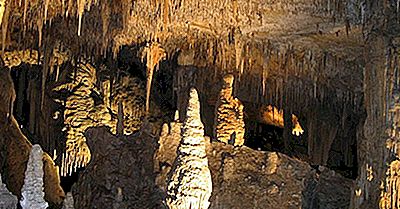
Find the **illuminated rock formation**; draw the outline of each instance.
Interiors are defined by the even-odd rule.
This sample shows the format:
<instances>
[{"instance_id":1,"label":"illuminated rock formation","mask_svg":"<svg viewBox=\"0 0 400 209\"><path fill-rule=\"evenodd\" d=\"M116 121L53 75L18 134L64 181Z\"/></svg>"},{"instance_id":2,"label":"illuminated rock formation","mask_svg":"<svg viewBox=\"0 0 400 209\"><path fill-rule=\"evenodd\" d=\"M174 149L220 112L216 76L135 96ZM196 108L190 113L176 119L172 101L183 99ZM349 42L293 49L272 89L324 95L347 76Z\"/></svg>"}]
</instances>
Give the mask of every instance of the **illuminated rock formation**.
<instances>
[{"instance_id":1,"label":"illuminated rock formation","mask_svg":"<svg viewBox=\"0 0 400 209\"><path fill-rule=\"evenodd\" d=\"M89 64L83 64L81 63L77 65L76 74L71 72L70 76L72 81L68 83L59 86L54 89L54 91L67 90L72 93L67 99L65 103L64 119L65 129L67 135L65 157L64 155L61 170L61 174L64 176L71 173L74 169L84 166L90 161L91 154L86 142L84 135L86 129L93 126L93 122L89 118L89 113L94 107L94 101L89 94L91 94L96 82L96 71L94 67Z\"/></svg>"},{"instance_id":2,"label":"illuminated rock formation","mask_svg":"<svg viewBox=\"0 0 400 209\"><path fill-rule=\"evenodd\" d=\"M198 209L207 209L210 204L209 200L212 190L212 184L210 171L208 167L208 160L206 155L206 151L204 133L204 127L200 118L200 104L197 92L193 87L190 91L190 96L185 120L183 124L181 136L181 141L177 151L178 155L174 163L172 170L172 175L168 183L166 203L170 209L185 209L189 208Z\"/></svg>"},{"instance_id":3,"label":"illuminated rock formation","mask_svg":"<svg viewBox=\"0 0 400 209\"><path fill-rule=\"evenodd\" d=\"M18 200L16 196L15 196L10 192L8 190L4 184L2 183L1 176L0 177L0 209L15 209L17 208Z\"/></svg>"},{"instance_id":4,"label":"illuminated rock formation","mask_svg":"<svg viewBox=\"0 0 400 209\"><path fill-rule=\"evenodd\" d=\"M141 125L144 114L144 88L142 83L139 79L127 76L123 76L120 81L115 83L113 89L111 89L111 84L109 80L102 81L101 90L99 91L95 85L97 81L95 67L88 63L85 64L81 63L77 66L76 74L72 69L70 75L71 82L58 86L53 91L67 90L70 94L65 101L60 101L65 107L64 118L65 129L67 133L66 152L62 162L61 175L65 176L70 174L78 168L83 167L90 161L91 155L89 148L87 147L86 140L84 133L89 127L104 126L111 128L112 133L116 134L118 109L118 104L121 103L123 108L123 118L124 134L129 135L138 130ZM96 105L94 99L90 94L100 92L104 102Z\"/></svg>"},{"instance_id":5,"label":"illuminated rock formation","mask_svg":"<svg viewBox=\"0 0 400 209\"><path fill-rule=\"evenodd\" d=\"M64 200L62 209L74 209L74 200L71 192L68 192L66 195L66 196Z\"/></svg>"},{"instance_id":6,"label":"illuminated rock formation","mask_svg":"<svg viewBox=\"0 0 400 209\"><path fill-rule=\"evenodd\" d=\"M22 198L20 202L23 209L45 209L48 207L48 203L44 200L43 175L44 177L42 157L43 159L43 152L40 146L36 144L32 146L32 148L27 167L25 174L24 186L22 188Z\"/></svg>"},{"instance_id":7,"label":"illuminated rock formation","mask_svg":"<svg viewBox=\"0 0 400 209\"><path fill-rule=\"evenodd\" d=\"M233 75L228 75L223 78L223 85L221 90L219 96L216 107L216 112L214 124L214 131L216 139L221 142L234 144L235 146L239 146L243 145L244 141L244 137L245 129L243 109L244 107L238 99L233 97L233 85L234 79Z\"/></svg>"},{"instance_id":8,"label":"illuminated rock formation","mask_svg":"<svg viewBox=\"0 0 400 209\"><path fill-rule=\"evenodd\" d=\"M283 110L279 110L275 107L269 105L267 106L263 106L260 110L260 119L259 117L260 122L262 122L266 124L273 125L279 127L284 128L284 117ZM299 136L304 133L304 131L300 124L296 115L292 114L292 123L294 127L293 126L292 133L294 135Z\"/></svg>"}]
</instances>

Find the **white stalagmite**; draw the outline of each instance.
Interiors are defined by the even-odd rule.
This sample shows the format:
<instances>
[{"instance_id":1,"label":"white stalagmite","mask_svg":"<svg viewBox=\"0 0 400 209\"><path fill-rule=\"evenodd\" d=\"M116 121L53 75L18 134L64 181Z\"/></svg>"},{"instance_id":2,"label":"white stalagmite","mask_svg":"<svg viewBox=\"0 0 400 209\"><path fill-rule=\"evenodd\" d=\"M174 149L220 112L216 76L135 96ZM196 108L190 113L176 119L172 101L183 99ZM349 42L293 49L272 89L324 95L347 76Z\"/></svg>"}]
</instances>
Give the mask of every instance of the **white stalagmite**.
<instances>
[{"instance_id":1,"label":"white stalagmite","mask_svg":"<svg viewBox=\"0 0 400 209\"><path fill-rule=\"evenodd\" d=\"M29 159L25 173L25 177L24 184L22 188L22 198L20 202L23 209L44 209L48 207L48 203L44 199L44 194L43 173L44 175L43 166L43 162L42 160L43 156L43 152L40 145L32 145L32 149L30 154Z\"/></svg>"},{"instance_id":2,"label":"white stalagmite","mask_svg":"<svg viewBox=\"0 0 400 209\"><path fill-rule=\"evenodd\" d=\"M177 157L175 160L172 170L172 175L168 182L167 195L166 201L169 208L172 209L207 209L210 204L209 200L212 190L212 183L210 171L208 167L208 160L206 155L206 151L204 133L204 126L200 118L200 104L197 92L193 87L190 91L190 98L188 104L186 116L182 129L181 136L181 141L177 153Z\"/></svg>"},{"instance_id":3,"label":"white stalagmite","mask_svg":"<svg viewBox=\"0 0 400 209\"><path fill-rule=\"evenodd\" d=\"M3 183L2 184L1 175L0 177L0 209L16 209L17 207L18 200L16 196L12 195L12 192L11 194Z\"/></svg>"}]
</instances>

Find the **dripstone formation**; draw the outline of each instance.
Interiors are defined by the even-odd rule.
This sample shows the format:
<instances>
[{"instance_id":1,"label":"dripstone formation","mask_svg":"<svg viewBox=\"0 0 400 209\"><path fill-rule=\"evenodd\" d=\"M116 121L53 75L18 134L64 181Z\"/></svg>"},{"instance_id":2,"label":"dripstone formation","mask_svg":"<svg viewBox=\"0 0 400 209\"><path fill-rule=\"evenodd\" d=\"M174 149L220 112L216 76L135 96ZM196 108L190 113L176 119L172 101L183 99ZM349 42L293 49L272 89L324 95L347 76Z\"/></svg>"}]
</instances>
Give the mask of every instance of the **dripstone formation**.
<instances>
[{"instance_id":1,"label":"dripstone formation","mask_svg":"<svg viewBox=\"0 0 400 209\"><path fill-rule=\"evenodd\" d=\"M48 203L44 199L43 174L44 176L43 167L43 162L42 160L43 156L43 152L40 146L36 144L32 146L32 148L27 167L25 174L25 179L24 184L22 190L22 198L20 202L23 209L45 209L48 207Z\"/></svg>"},{"instance_id":2,"label":"dripstone formation","mask_svg":"<svg viewBox=\"0 0 400 209\"><path fill-rule=\"evenodd\" d=\"M223 79L223 85L221 90L219 96L216 107L216 111L214 125L214 133L217 140L228 144L234 144L235 146L239 146L243 145L244 141L244 135L245 131L244 126L245 126L243 118L244 118L243 110L244 106L237 98L233 97L233 87L234 77L231 75L226 75Z\"/></svg>"},{"instance_id":3,"label":"dripstone formation","mask_svg":"<svg viewBox=\"0 0 400 209\"><path fill-rule=\"evenodd\" d=\"M170 209L186 209L190 208L195 209L207 209L210 204L209 200L212 190L212 183L210 171L208 167L208 160L206 155L206 151L204 133L204 126L200 119L200 104L197 92L193 87L190 91L190 98L188 104L186 116L182 129L181 140L177 153L178 154L172 169L172 175L168 183L166 203Z\"/></svg>"}]
</instances>

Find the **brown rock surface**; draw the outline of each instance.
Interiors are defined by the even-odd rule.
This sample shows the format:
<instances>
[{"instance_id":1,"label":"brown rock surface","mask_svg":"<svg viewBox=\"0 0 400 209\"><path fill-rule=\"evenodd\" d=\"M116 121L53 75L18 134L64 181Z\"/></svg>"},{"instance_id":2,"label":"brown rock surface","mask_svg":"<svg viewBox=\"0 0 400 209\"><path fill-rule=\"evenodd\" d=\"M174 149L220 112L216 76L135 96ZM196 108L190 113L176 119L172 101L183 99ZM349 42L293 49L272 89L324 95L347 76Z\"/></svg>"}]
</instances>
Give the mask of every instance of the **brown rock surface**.
<instances>
[{"instance_id":1,"label":"brown rock surface","mask_svg":"<svg viewBox=\"0 0 400 209\"><path fill-rule=\"evenodd\" d=\"M315 170L306 163L279 153L271 152L256 151L243 146L239 148L215 142L207 144L207 156L212 176L213 186L212 196L210 200L211 204L210 208L269 208L273 209L290 208L347 208L350 203L350 188L353 182L323 167L319 167L320 171ZM179 139L174 138L180 129L179 123L173 122L167 134L162 134L160 138L160 145L161 149L157 151L156 158L159 165L157 179L157 184L161 189L165 190L165 183L171 164L176 156L176 149L179 143Z\"/></svg>"},{"instance_id":2,"label":"brown rock surface","mask_svg":"<svg viewBox=\"0 0 400 209\"><path fill-rule=\"evenodd\" d=\"M17 122L13 116L7 117L8 110L7 112L0 108L0 158L2 173L4 178L4 182L7 184L8 188L11 192L21 198L21 189L24 182L25 171L32 145L31 144L21 131ZM48 154L44 153L43 155L45 200L51 205L58 205L62 203L64 197L64 193L60 185L60 181L57 168ZM2 83L0 91L5 92L14 92L12 83ZM3 104L4 100L0 100L0 106L7 106ZM11 82L11 79L8 73L4 76L7 76Z\"/></svg>"},{"instance_id":3,"label":"brown rock surface","mask_svg":"<svg viewBox=\"0 0 400 209\"><path fill-rule=\"evenodd\" d=\"M75 208L86 209L100 208L121 209L133 208L136 209L144 209L161 208L161 195L155 183L155 178L153 170L153 162L154 148L150 134L144 133L140 135L136 134L126 137L117 137L111 134L107 128L103 127L101 128L89 128L86 134L88 144L92 152L92 160L80 177L78 182L73 186L72 190L74 198Z\"/></svg>"}]
</instances>

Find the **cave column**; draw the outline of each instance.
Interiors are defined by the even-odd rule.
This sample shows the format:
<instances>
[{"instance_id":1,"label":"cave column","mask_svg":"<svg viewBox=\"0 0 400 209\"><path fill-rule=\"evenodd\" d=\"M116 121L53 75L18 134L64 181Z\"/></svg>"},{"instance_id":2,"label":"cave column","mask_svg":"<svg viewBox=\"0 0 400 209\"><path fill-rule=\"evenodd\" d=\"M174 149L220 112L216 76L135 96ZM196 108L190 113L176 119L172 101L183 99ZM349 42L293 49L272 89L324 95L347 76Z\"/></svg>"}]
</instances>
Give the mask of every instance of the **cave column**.
<instances>
[{"instance_id":1,"label":"cave column","mask_svg":"<svg viewBox=\"0 0 400 209\"><path fill-rule=\"evenodd\" d=\"M385 146L387 137L386 130L386 122L385 118L386 106L386 80L385 73L386 65L385 58L386 56L385 41L381 33L374 38L371 38L370 43L365 49L365 60L366 62L364 72L364 100L367 116L364 125L359 127L357 136L358 150L358 161L359 167L358 176L352 196L351 208L378 208L380 193L380 186L385 180L386 147Z\"/></svg>"}]
</instances>

